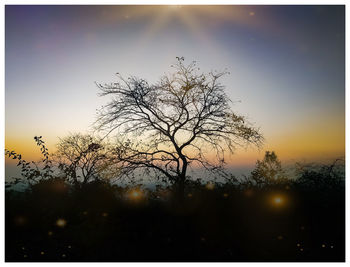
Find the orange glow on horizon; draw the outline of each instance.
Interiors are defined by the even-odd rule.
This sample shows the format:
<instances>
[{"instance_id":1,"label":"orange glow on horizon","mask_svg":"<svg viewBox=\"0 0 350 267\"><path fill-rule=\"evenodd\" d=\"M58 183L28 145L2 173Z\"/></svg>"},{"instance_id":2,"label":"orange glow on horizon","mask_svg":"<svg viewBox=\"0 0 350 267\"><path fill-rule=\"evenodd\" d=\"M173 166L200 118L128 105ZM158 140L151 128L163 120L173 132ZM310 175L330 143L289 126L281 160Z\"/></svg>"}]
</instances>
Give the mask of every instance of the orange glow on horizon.
<instances>
[{"instance_id":1,"label":"orange glow on horizon","mask_svg":"<svg viewBox=\"0 0 350 267\"><path fill-rule=\"evenodd\" d=\"M226 167L244 167L253 166L257 160L261 160L263 157L266 150L275 151L282 164L305 160L308 161L317 161L324 162L345 156L345 132L335 133L328 136L323 135L315 136L312 133L298 134L281 137L277 137L273 140L274 142L267 143L260 149L252 147L247 149L243 148L237 148L234 154L225 153L225 157ZM5 149L13 150L17 153L22 155L22 158L28 162L33 161L37 161L41 159L40 149L32 138L19 138L17 139L6 137L5 144ZM54 140L49 139L49 143L45 140L51 156L55 151L55 144ZM17 160L5 157L5 161L6 165L12 166L17 164ZM208 160L212 161L216 161L216 155L212 153L207 155ZM197 168L194 164L193 167Z\"/></svg>"}]
</instances>

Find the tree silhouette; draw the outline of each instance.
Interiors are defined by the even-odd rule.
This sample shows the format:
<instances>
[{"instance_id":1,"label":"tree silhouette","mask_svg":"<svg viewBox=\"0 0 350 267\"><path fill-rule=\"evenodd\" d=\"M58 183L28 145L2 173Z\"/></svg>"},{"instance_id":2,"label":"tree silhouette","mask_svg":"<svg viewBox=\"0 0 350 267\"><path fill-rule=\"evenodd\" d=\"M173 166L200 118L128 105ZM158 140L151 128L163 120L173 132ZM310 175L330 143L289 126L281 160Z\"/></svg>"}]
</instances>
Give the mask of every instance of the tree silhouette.
<instances>
[{"instance_id":1,"label":"tree silhouette","mask_svg":"<svg viewBox=\"0 0 350 267\"><path fill-rule=\"evenodd\" d=\"M344 189L345 181L344 182L345 174L345 160L339 157L330 164L318 164L310 163L312 164L300 163L300 162L296 164L297 178L294 183L297 187L304 190L314 190L320 193L324 193L328 194L329 192L336 191L339 193Z\"/></svg>"},{"instance_id":2,"label":"tree silhouette","mask_svg":"<svg viewBox=\"0 0 350 267\"><path fill-rule=\"evenodd\" d=\"M186 66L183 58L177 57L177 63L171 66L175 69L172 74L162 76L156 84L150 84L145 80L133 76L126 79L117 73L120 82L108 84L97 84L101 92L101 96L112 96L111 101L100 109L96 123L98 131L106 131L106 136L116 130L120 136L125 136L114 150L115 160L126 173L131 173L140 168L155 171L164 179L176 185L178 191L182 196L188 176L189 166L201 166L210 171L221 169L225 162L224 157L227 151L232 153L237 145L250 144L259 145L263 139L258 130L250 125L243 116L238 115L231 110L230 101L224 90L224 86L218 80L228 72L198 73L199 69L194 61ZM215 159L209 159L215 154Z\"/></svg>"},{"instance_id":3,"label":"tree silhouette","mask_svg":"<svg viewBox=\"0 0 350 267\"><path fill-rule=\"evenodd\" d=\"M45 143L42 139L42 136L35 136L34 139L41 152L42 158L39 162L30 161L26 161L21 155L12 150L5 149L5 156L9 156L8 157L18 161L17 166L19 166L21 171L21 175L24 180L30 184L28 185L34 184L42 180L49 179L53 178L54 176L53 164L49 153ZM7 188L17 184L23 182L23 179L19 178L14 178L14 181L10 182L6 182L6 186Z\"/></svg>"},{"instance_id":4,"label":"tree silhouette","mask_svg":"<svg viewBox=\"0 0 350 267\"><path fill-rule=\"evenodd\" d=\"M56 146L57 150L54 155L55 159L58 163L58 168L62 171L66 178L68 180L77 186L85 184L92 181L110 177L110 174L117 175L117 171L114 167L111 171L111 163L109 159L108 147L108 143L103 143L97 138L91 135L76 133L77 134L72 134L60 139Z\"/></svg>"},{"instance_id":5,"label":"tree silhouette","mask_svg":"<svg viewBox=\"0 0 350 267\"><path fill-rule=\"evenodd\" d=\"M287 175L282 167L281 162L278 158L274 151L266 151L263 160L257 160L255 169L251 173L242 183L243 185L248 186L265 187L270 186L274 186L283 185L288 183L288 179Z\"/></svg>"}]
</instances>

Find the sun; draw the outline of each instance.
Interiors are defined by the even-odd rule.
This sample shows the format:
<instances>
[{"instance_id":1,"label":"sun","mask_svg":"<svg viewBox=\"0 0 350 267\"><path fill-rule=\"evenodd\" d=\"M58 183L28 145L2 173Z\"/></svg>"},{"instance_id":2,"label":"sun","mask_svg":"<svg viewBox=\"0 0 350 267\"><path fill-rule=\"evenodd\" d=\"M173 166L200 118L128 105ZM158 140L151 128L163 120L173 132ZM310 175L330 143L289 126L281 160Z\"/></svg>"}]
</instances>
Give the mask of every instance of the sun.
<instances>
[{"instance_id":1,"label":"sun","mask_svg":"<svg viewBox=\"0 0 350 267\"><path fill-rule=\"evenodd\" d=\"M147 24L147 29L144 33L142 39L143 42L146 42L151 39L160 32L168 27L175 21L180 22L187 30L191 32L191 34L202 40L205 39L204 35L200 26L196 18L197 13L187 7L184 7L180 5L169 5L167 6L162 6L152 11L150 10L150 16L152 14L152 18L148 25Z\"/></svg>"}]
</instances>

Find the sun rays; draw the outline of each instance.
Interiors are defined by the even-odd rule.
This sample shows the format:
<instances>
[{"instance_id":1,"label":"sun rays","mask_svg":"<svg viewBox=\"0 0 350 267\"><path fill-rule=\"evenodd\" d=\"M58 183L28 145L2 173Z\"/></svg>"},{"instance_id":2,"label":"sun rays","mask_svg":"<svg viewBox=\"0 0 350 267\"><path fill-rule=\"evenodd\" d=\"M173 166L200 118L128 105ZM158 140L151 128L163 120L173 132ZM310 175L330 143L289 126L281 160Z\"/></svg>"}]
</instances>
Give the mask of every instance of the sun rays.
<instances>
[{"instance_id":1,"label":"sun rays","mask_svg":"<svg viewBox=\"0 0 350 267\"><path fill-rule=\"evenodd\" d=\"M162 5L160 6L143 6L105 7L101 10L100 15L101 23L112 23L117 27L123 24L138 22L142 22L143 32L139 39L138 45L141 47L147 44L151 41L158 35L164 32L168 31L174 27L179 27L202 44L215 48L219 48L217 42L206 33L208 25L215 27L223 21L228 21L249 26L257 26L261 27L261 23L257 23L256 14L251 8L238 6L205 6L173 5Z\"/></svg>"}]
</instances>

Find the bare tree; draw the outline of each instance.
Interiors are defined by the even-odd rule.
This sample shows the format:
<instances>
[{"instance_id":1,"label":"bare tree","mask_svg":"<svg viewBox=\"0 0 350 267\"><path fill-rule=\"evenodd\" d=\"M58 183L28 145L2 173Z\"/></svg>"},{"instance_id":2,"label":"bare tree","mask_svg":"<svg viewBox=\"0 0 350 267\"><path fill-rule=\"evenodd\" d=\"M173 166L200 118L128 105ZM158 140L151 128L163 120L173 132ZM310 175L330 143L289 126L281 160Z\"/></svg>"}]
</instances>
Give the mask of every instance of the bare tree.
<instances>
[{"instance_id":1,"label":"bare tree","mask_svg":"<svg viewBox=\"0 0 350 267\"><path fill-rule=\"evenodd\" d=\"M129 173L141 168L154 171L171 183L176 184L180 194L183 194L188 175L189 166L201 166L210 171L219 169L225 164L225 152L232 153L237 145L250 144L259 145L263 139L259 131L248 123L245 118L234 113L231 109L230 100L224 90L224 86L220 84L219 79L228 72L198 73L199 69L194 61L186 66L183 58L177 58L177 63L173 65L174 73L162 76L158 83L152 85L143 79L132 77L125 79L117 73L120 82L108 84L97 84L103 97L108 95L112 97L111 101L100 109L97 123L97 130L106 131L106 136L116 130L120 136L126 136L125 140L120 142L114 151L116 160L125 172Z\"/></svg>"},{"instance_id":2,"label":"bare tree","mask_svg":"<svg viewBox=\"0 0 350 267\"><path fill-rule=\"evenodd\" d=\"M58 164L59 169L62 170L68 180L76 185L85 184L91 181L105 177L107 173L110 173L111 168L111 163L108 157L108 148L106 143L102 143L99 139L91 135L76 133L77 134L72 134L61 139L57 145L57 150L54 157Z\"/></svg>"}]
</instances>

